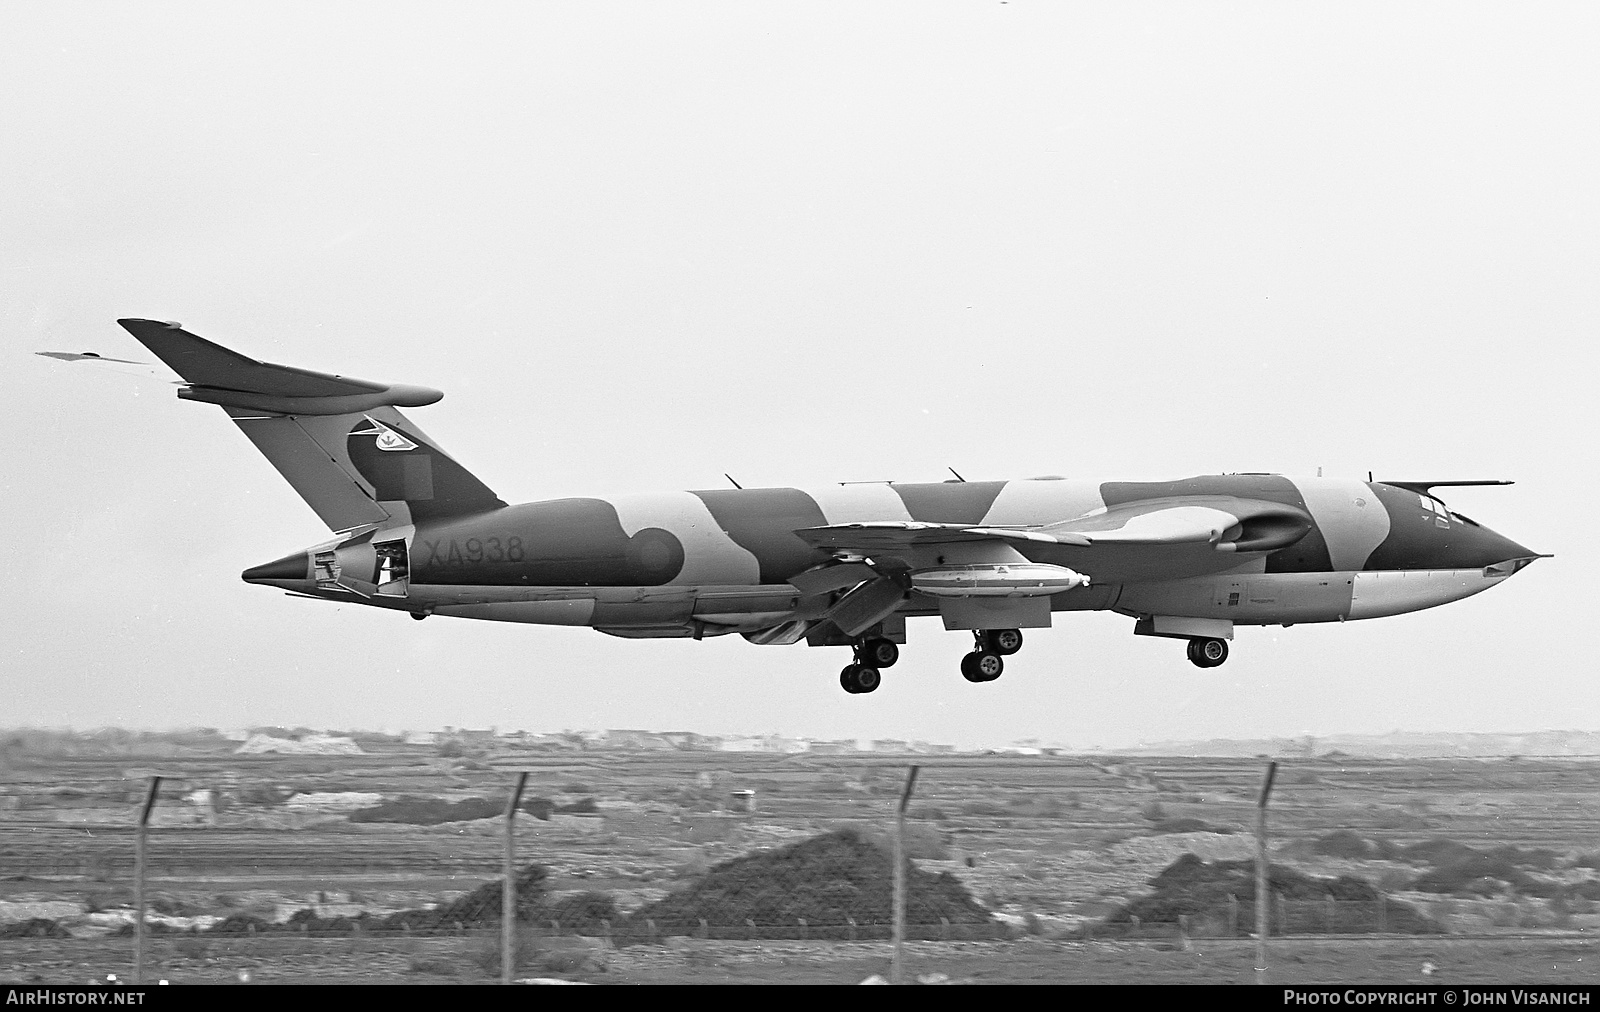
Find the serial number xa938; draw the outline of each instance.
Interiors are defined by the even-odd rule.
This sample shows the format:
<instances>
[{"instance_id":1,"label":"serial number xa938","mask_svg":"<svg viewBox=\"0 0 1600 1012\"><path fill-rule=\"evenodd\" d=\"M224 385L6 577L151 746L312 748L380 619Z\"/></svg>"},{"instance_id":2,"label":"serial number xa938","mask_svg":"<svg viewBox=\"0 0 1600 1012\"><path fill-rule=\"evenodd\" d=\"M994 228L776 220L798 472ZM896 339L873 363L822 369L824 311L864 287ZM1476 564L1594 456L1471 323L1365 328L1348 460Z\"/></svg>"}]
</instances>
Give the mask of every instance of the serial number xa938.
<instances>
[{"instance_id":1,"label":"serial number xa938","mask_svg":"<svg viewBox=\"0 0 1600 1012\"><path fill-rule=\"evenodd\" d=\"M429 554L421 560L421 565L460 566L485 562L494 563L514 563L524 561L523 540L515 535L504 539L496 537L478 538L420 541L421 545Z\"/></svg>"}]
</instances>

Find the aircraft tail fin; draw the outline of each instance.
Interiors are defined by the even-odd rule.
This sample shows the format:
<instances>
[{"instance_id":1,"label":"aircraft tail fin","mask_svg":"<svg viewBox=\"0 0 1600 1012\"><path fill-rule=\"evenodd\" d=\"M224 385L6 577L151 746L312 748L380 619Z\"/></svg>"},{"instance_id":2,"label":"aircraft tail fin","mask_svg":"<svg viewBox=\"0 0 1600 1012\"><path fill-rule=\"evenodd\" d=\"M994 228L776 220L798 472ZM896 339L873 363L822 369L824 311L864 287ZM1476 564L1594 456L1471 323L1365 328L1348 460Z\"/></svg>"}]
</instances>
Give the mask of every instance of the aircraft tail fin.
<instances>
[{"instance_id":1,"label":"aircraft tail fin","mask_svg":"<svg viewBox=\"0 0 1600 1012\"><path fill-rule=\"evenodd\" d=\"M432 404L444 396L437 389L401 384L385 384L257 361L185 331L177 324L125 318L117 322L179 374L189 384L179 389L178 397L220 405L332 531L342 531L367 525L393 526L430 518L482 512L506 505L490 489L448 455L396 409Z\"/></svg>"}]
</instances>

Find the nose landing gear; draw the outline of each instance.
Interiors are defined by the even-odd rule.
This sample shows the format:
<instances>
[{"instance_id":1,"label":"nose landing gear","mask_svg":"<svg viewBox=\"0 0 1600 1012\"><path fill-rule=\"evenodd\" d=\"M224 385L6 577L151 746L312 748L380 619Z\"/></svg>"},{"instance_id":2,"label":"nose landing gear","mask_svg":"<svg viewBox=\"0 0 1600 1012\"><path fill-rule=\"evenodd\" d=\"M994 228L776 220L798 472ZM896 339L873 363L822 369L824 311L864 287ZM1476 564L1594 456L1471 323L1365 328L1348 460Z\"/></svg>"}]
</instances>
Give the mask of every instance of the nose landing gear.
<instances>
[{"instance_id":1,"label":"nose landing gear","mask_svg":"<svg viewBox=\"0 0 1600 1012\"><path fill-rule=\"evenodd\" d=\"M1228 643L1224 640L1212 638L1195 638L1189 640L1187 650L1189 660L1198 667L1209 668L1219 666L1227 660L1229 650Z\"/></svg>"}]
</instances>

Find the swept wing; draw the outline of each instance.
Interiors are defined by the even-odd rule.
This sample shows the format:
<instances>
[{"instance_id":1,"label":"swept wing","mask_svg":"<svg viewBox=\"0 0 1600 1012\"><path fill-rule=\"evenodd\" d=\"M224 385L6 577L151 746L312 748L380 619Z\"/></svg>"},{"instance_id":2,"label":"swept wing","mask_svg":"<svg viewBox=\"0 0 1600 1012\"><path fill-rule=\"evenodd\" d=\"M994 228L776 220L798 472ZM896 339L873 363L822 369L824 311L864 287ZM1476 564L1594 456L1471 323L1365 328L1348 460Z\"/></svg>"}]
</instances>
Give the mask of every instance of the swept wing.
<instances>
[{"instance_id":1,"label":"swept wing","mask_svg":"<svg viewBox=\"0 0 1600 1012\"><path fill-rule=\"evenodd\" d=\"M899 553L941 545L989 541L1093 548L1114 545L1147 547L1209 545L1219 552L1271 552L1296 543L1312 528L1311 518L1304 510L1282 503L1226 496L1186 496L1143 500L1096 511L1077 518L1036 526L995 526L907 521L860 522L801 529L794 533L813 548L867 555Z\"/></svg>"}]
</instances>

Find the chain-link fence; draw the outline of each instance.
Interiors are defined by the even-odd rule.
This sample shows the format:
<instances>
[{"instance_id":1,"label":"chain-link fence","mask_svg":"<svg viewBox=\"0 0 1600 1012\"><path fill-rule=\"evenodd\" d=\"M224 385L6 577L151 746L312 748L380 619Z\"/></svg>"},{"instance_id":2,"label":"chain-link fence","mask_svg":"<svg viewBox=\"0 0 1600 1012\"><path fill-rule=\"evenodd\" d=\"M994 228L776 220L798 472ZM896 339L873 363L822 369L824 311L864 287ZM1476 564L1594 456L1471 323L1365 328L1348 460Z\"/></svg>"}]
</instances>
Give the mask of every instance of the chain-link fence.
<instances>
[{"instance_id":1,"label":"chain-link fence","mask_svg":"<svg viewBox=\"0 0 1600 1012\"><path fill-rule=\"evenodd\" d=\"M765 980L810 979L795 962L893 974L896 894L903 895L903 938L921 960L1020 959L1041 944L1247 945L1256 929L1254 812L1261 762L1028 755L972 756L597 750L552 756L491 741L464 746L450 742L365 748L345 755L37 755L11 748L0 793L0 914L7 979L80 982L104 973L132 975L138 907L136 828L152 776L163 777L150 817L144 860L145 979L476 980L502 976L506 806L520 770L530 774L511 826L516 859L512 976L656 980L696 979L695 968L766 965ZM1600 880L1574 816L1591 813L1595 774L1556 763L1564 787L1513 824L1485 803L1480 782L1470 808L1435 780L1422 795L1407 766L1308 761L1288 767L1271 812L1267 923L1271 939L1438 938L1535 931L1582 937L1600 925ZM1527 762L1498 789L1509 801L1541 774ZM913 794L904 798L911 765L922 767ZM897 835L903 881L895 884Z\"/></svg>"}]
</instances>

